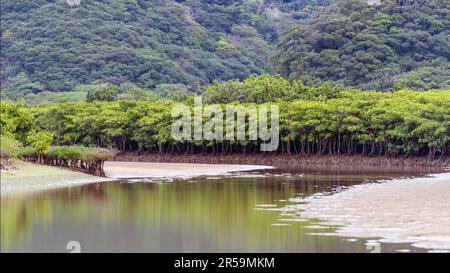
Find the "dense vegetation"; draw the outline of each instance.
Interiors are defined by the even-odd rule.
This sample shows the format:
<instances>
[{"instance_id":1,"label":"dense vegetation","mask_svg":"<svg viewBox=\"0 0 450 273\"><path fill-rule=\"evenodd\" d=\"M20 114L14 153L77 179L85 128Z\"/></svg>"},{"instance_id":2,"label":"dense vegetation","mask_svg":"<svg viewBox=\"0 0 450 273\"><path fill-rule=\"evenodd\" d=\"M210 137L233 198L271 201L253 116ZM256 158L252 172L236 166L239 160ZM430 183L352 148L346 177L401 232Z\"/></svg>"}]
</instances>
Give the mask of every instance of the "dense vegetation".
<instances>
[{"instance_id":1,"label":"dense vegetation","mask_svg":"<svg viewBox=\"0 0 450 273\"><path fill-rule=\"evenodd\" d=\"M450 151L450 90L445 90L422 92L407 90L401 90L394 92L383 92L351 90L336 90L332 92L325 88L320 100L307 99L309 90L320 92L315 88L304 87L300 89L291 88L300 93L295 96L305 98L288 101L276 100L280 107L281 144L278 151L284 153L313 154L328 154L399 155L448 155ZM171 138L171 127L174 121L170 115L174 102L161 102L120 100L109 102L73 102L45 105L32 107L3 101L1 107L2 135L12 136L26 145L32 145L33 140L28 136L37 132L52 134L54 145L78 145L146 151L173 153L208 153L219 154L259 152L259 141L193 141L177 142Z\"/></svg>"},{"instance_id":2,"label":"dense vegetation","mask_svg":"<svg viewBox=\"0 0 450 273\"><path fill-rule=\"evenodd\" d=\"M322 9L311 20L293 29L279 44L274 61L279 73L291 79L298 79L315 83L329 80L338 83L365 89L380 90L405 87L420 90L424 90L450 87L450 27L450 2L446 0L416 0L412 1L394 0L383 0L381 6L369 6L365 1L353 0L340 0L337 5Z\"/></svg>"},{"instance_id":3,"label":"dense vegetation","mask_svg":"<svg viewBox=\"0 0 450 273\"><path fill-rule=\"evenodd\" d=\"M222 0L207 1L195 0L178 0L174 1L152 0L103 1L83 0L80 5L71 6L64 0L51 1L47 0L25 1L1 0L1 69L2 98L32 104L48 101L58 102L91 100L87 94L112 85L119 99L132 100L155 100L159 98L181 102L193 93L201 93L211 83L227 81L231 89L242 89L237 82L265 72L279 73L290 80L298 80L317 86L326 81L362 89L383 90L408 88L416 90L445 89L450 87L449 43L450 7L446 0L383 0L381 6L369 6L364 0L300 0L244 0L240 1ZM257 102L255 98L244 100Z\"/></svg>"},{"instance_id":4,"label":"dense vegetation","mask_svg":"<svg viewBox=\"0 0 450 273\"><path fill-rule=\"evenodd\" d=\"M107 83L116 85L131 84L148 90L160 88L182 88L192 91L199 92L208 84L215 80L243 79L251 75L263 72L280 34L295 22L306 18L319 7L330 4L328 0L317 1L313 0L292 1L288 0L257 0L253 1L215 0L211 1L193 0L114 0L104 1L82 0L81 5L71 6L64 0L37 0L31 1L1 0L1 66L2 70L1 81L4 97L12 99L42 100L32 95L44 91L65 92L74 90L80 92L84 85ZM80 96L77 92L74 99L79 100Z\"/></svg>"},{"instance_id":5,"label":"dense vegetation","mask_svg":"<svg viewBox=\"0 0 450 273\"><path fill-rule=\"evenodd\" d=\"M302 81L289 81L278 75L264 74L258 77L252 76L243 81L233 81L221 82L215 81L212 85L208 86L203 96L206 103L213 104L223 104L236 102L247 103L257 103L272 102L302 100L321 101L332 98L336 98L339 91L345 90L344 86L334 85L330 82L325 82L317 86L304 85Z\"/></svg>"},{"instance_id":6,"label":"dense vegetation","mask_svg":"<svg viewBox=\"0 0 450 273\"><path fill-rule=\"evenodd\" d=\"M19 104L16 105L8 102L0 102L0 158L1 156L0 168L3 168L3 160L11 158L21 158L34 161L38 163L74 168L97 175L103 176L103 162L115 155L117 151L110 149L105 149L92 147L72 146L50 146L53 142L54 136L53 132L46 131L39 127L33 119L33 115L29 108Z\"/></svg>"},{"instance_id":7,"label":"dense vegetation","mask_svg":"<svg viewBox=\"0 0 450 273\"><path fill-rule=\"evenodd\" d=\"M104 162L112 158L118 152L110 149L93 148L78 146L53 146L43 151L36 148L35 142L32 142L32 146L22 147L18 149L18 155L22 158L42 164L64 167L75 169L95 175L100 176L105 176L104 168Z\"/></svg>"},{"instance_id":8,"label":"dense vegetation","mask_svg":"<svg viewBox=\"0 0 450 273\"><path fill-rule=\"evenodd\" d=\"M342 0L331 6L332 1L246 0L241 1L221 0L206 1L194 0L175 1L151 0L104 1L82 0L81 5L70 6L63 0L12 1L1 0L1 64L1 153L13 156L43 155L48 160L61 160L65 164L73 154L80 159L91 157L94 151L102 158L103 150L86 150L80 146L145 151L222 154L259 152L259 141L206 141L178 142L171 139L172 107L179 101L192 106L193 95L204 91L202 100L208 104L218 104L223 108L230 104L255 105L272 102L278 104L281 110L281 144L278 152L306 154L421 155L449 155L450 117L450 71L449 62L450 12L448 0L413 1L386 0L379 6L370 6L359 0ZM269 58L282 32L296 26L284 36L270 65ZM280 72L281 77L262 73L269 67ZM317 12L307 23L302 21ZM4 98L27 103L8 102ZM361 91L366 89L395 91ZM409 90L432 90L421 92Z\"/></svg>"}]
</instances>

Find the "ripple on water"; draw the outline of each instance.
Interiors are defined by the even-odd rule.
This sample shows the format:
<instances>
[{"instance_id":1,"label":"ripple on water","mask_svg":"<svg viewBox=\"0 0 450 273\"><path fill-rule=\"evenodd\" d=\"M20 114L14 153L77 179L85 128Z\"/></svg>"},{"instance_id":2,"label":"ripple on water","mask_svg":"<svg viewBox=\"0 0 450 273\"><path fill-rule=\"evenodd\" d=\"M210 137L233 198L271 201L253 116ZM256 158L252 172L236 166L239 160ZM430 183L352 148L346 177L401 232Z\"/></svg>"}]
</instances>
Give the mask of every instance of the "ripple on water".
<instances>
[{"instance_id":1,"label":"ripple on water","mask_svg":"<svg viewBox=\"0 0 450 273\"><path fill-rule=\"evenodd\" d=\"M271 226L292 226L290 224L278 223L275 223L271 224Z\"/></svg>"},{"instance_id":2,"label":"ripple on water","mask_svg":"<svg viewBox=\"0 0 450 273\"><path fill-rule=\"evenodd\" d=\"M278 219L278 221L285 222L306 222L310 221L308 219L296 218L288 218L284 219L285 218L281 219Z\"/></svg>"},{"instance_id":3,"label":"ripple on water","mask_svg":"<svg viewBox=\"0 0 450 273\"><path fill-rule=\"evenodd\" d=\"M313 219L322 219L326 225L331 225L339 226L334 235L363 238L382 238L376 243L408 243L415 247L447 252L450 251L450 200L450 172L429 177L397 179L376 183L358 185L330 194L316 194L312 196L303 198L294 198L289 201L302 203L287 206L287 208L300 210L301 217Z\"/></svg>"}]
</instances>

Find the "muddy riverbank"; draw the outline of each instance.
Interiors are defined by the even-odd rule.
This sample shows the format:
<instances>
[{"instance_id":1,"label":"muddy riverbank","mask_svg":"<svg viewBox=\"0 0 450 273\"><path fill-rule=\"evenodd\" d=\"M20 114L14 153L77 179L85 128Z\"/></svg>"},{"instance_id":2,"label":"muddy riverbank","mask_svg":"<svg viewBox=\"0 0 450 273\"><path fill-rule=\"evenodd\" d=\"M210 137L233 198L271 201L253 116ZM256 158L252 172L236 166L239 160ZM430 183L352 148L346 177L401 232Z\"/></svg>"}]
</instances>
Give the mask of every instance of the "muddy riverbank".
<instances>
[{"instance_id":1,"label":"muddy riverbank","mask_svg":"<svg viewBox=\"0 0 450 273\"><path fill-rule=\"evenodd\" d=\"M319 167L335 168L348 167L353 169L358 168L368 169L373 168L425 168L430 168L438 172L450 167L450 157L433 158L425 157L383 157L353 156L341 155L343 156L330 156L326 155L320 156L311 156L272 154L228 155L184 155L162 154L149 153L125 152L117 155L113 160L118 161L143 162L187 163L213 164L264 165L279 167L293 166L298 167Z\"/></svg>"}]
</instances>

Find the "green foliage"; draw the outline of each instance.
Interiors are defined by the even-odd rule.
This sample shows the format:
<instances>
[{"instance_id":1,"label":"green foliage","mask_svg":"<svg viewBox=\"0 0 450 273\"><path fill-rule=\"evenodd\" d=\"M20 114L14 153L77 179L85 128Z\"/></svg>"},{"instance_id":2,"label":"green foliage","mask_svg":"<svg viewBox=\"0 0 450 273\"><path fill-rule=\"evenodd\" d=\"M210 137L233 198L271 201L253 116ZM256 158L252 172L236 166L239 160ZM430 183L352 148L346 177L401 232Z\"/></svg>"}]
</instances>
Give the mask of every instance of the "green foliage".
<instances>
[{"instance_id":1,"label":"green foliage","mask_svg":"<svg viewBox=\"0 0 450 273\"><path fill-rule=\"evenodd\" d=\"M226 52L233 51L235 48L229 41L227 38L223 37L217 42L216 49L216 50L223 53Z\"/></svg>"},{"instance_id":2,"label":"green foliage","mask_svg":"<svg viewBox=\"0 0 450 273\"><path fill-rule=\"evenodd\" d=\"M132 88L123 93L122 93L118 95L118 99L125 100L148 100L155 101L161 98L156 93L150 92L138 87L132 87Z\"/></svg>"},{"instance_id":3,"label":"green foliage","mask_svg":"<svg viewBox=\"0 0 450 273\"><path fill-rule=\"evenodd\" d=\"M99 160L104 161L108 160L116 154L116 152L112 150L99 148L90 148L79 146L52 146L49 150L47 154L51 158L55 159L70 160L93 161Z\"/></svg>"},{"instance_id":4,"label":"green foliage","mask_svg":"<svg viewBox=\"0 0 450 273\"><path fill-rule=\"evenodd\" d=\"M273 59L275 70L292 80L312 80L315 84L325 81L331 81L349 86L372 90L384 90L402 87L423 90L449 88L450 68L449 64L450 54L448 43L450 19L450 9L447 1L435 0L393 1L386 0L379 6L370 6L359 0L343 0L337 2L337 5L322 9L308 23L296 26L281 42Z\"/></svg>"},{"instance_id":5,"label":"green foliage","mask_svg":"<svg viewBox=\"0 0 450 273\"><path fill-rule=\"evenodd\" d=\"M159 96L165 100L169 101L182 102L187 100L189 96L193 96L194 94L189 91L188 87L182 84L160 84L155 88L154 92L159 95Z\"/></svg>"},{"instance_id":6,"label":"green foliage","mask_svg":"<svg viewBox=\"0 0 450 273\"><path fill-rule=\"evenodd\" d=\"M331 81L337 84L369 90L398 90L404 88L423 90L449 88L450 54L448 44L450 14L447 2L440 0L426 0L404 1L384 0L382 6L370 6L362 0L340 0L333 6L329 0L202 1L198 0L168 1L159 0L151 1L99 1L87 0L75 7L62 0L54 1L37 0L32 3L25 1L2 0L1 73L2 91L0 98L37 105L45 101L60 102L89 100L158 100L185 101L194 93L199 94L211 83L205 98L212 102L224 102L240 101L253 102L276 101L281 94L283 100L308 99L324 100L335 94L323 94L322 90L330 90L324 82ZM246 84L250 75L259 75L266 72L279 73L291 81L291 85L301 86L306 82L307 88L286 92L280 89L288 84L274 78L257 78L255 83ZM324 6L315 16L308 18ZM281 40L280 34L288 32Z\"/></svg>"},{"instance_id":7,"label":"green foliage","mask_svg":"<svg viewBox=\"0 0 450 273\"><path fill-rule=\"evenodd\" d=\"M34 130L36 126L30 111L27 107L22 104L16 104L6 101L1 100L0 103L0 135L8 135L12 136L19 141L23 143L26 142L26 139L30 131Z\"/></svg>"},{"instance_id":8,"label":"green foliage","mask_svg":"<svg viewBox=\"0 0 450 273\"><path fill-rule=\"evenodd\" d=\"M284 97L285 101L276 96L275 102L280 106L281 153L318 154L410 155L448 155L450 151L450 90L434 90L423 92L403 89L393 92L383 92L339 89L326 84L315 87L309 87L298 82L290 83L277 76L264 75L258 78L249 79L247 85L251 82L255 87L247 90L269 97L273 94L278 94L280 90L269 82L275 80L292 92ZM26 139L33 143L44 139L42 130L53 133L55 145L71 146L75 145L79 148L50 149L49 153L61 153L60 157L69 158L71 153L75 153L77 158L87 158L78 153L81 145L87 147L116 148L122 150L143 150L159 152L189 153L204 152L224 153L259 152L259 142L246 140L238 141L193 141L177 142L171 138L171 127L174 121L171 114L174 103L163 101L136 101L118 100L113 102L98 101L89 103L85 102L71 102L28 107L21 104L2 102L6 111L2 110L2 134L8 134L13 137L28 135L37 128L41 128L34 138ZM46 145L32 145L31 149L26 147L22 153L36 154L45 150ZM229 82L223 84L225 89L235 85L239 87L248 88L244 82ZM218 106L224 109L228 104L239 105L239 100L226 101ZM30 117L28 126L22 128L18 123L26 117ZM243 100L245 105L258 105L260 104ZM98 150L93 149L92 154L97 154ZM244 92L244 99L248 95Z\"/></svg>"},{"instance_id":9,"label":"green foliage","mask_svg":"<svg viewBox=\"0 0 450 273\"><path fill-rule=\"evenodd\" d=\"M80 101L85 101L86 99L87 92L74 91L70 92L54 92L44 91L39 93L30 93L19 98L16 98L17 101L22 102L26 104L35 105L43 103L52 102L59 103L57 102Z\"/></svg>"},{"instance_id":10,"label":"green foliage","mask_svg":"<svg viewBox=\"0 0 450 273\"><path fill-rule=\"evenodd\" d=\"M343 88L338 86L333 86L328 82L323 83L318 86L306 86L300 81L296 81L290 82L278 75L264 74L258 77L252 76L242 82L238 81L229 81L221 83L216 81L208 87L203 96L206 103L223 104L235 102L259 103L283 101L291 101L300 99L307 100L323 100L336 97L336 94Z\"/></svg>"},{"instance_id":11,"label":"green foliage","mask_svg":"<svg viewBox=\"0 0 450 273\"><path fill-rule=\"evenodd\" d=\"M17 156L20 158L25 158L36 157L42 154L38 154L34 148L30 146L23 146L18 149Z\"/></svg>"},{"instance_id":12,"label":"green foliage","mask_svg":"<svg viewBox=\"0 0 450 273\"><path fill-rule=\"evenodd\" d=\"M39 82L32 82L29 78L26 73L22 71L16 75L10 78L7 85L6 86L3 91L5 95L2 94L2 98L4 96L8 99L8 95L16 93L22 94L23 95L31 93L35 93L43 91L44 89L43 85Z\"/></svg>"},{"instance_id":13,"label":"green foliage","mask_svg":"<svg viewBox=\"0 0 450 273\"><path fill-rule=\"evenodd\" d=\"M32 132L28 135L27 140L27 142L33 149L37 154L47 154L50 148L53 138L53 133L42 131L38 132Z\"/></svg>"},{"instance_id":14,"label":"green foliage","mask_svg":"<svg viewBox=\"0 0 450 273\"><path fill-rule=\"evenodd\" d=\"M100 101L113 101L117 99L118 97L118 91L116 86L108 85L106 85L99 88L100 89L89 90L86 96L86 100L87 102Z\"/></svg>"},{"instance_id":15,"label":"green foliage","mask_svg":"<svg viewBox=\"0 0 450 273\"><path fill-rule=\"evenodd\" d=\"M203 96L206 103L223 103L242 102L246 101L248 90L246 90L243 83L239 81L235 80L236 81L229 81L222 83L216 81L211 85L207 87L206 91Z\"/></svg>"},{"instance_id":16,"label":"green foliage","mask_svg":"<svg viewBox=\"0 0 450 273\"><path fill-rule=\"evenodd\" d=\"M45 91L38 93L31 93L17 98L17 101L25 104L32 105L67 102L74 102L85 101L89 98L90 101L97 101L128 100L143 100L156 101L161 99L171 101L185 101L188 97L194 95L188 89L187 87L181 84L164 84L158 85L154 91L150 91L139 87L133 84L124 83L120 85L109 85L104 84L82 85L75 88L76 91L66 92L53 92Z\"/></svg>"},{"instance_id":17,"label":"green foliage","mask_svg":"<svg viewBox=\"0 0 450 273\"><path fill-rule=\"evenodd\" d=\"M47 159L54 160L63 160L65 161L70 160L74 161L78 160L85 161L99 161L97 160L105 161L112 158L117 152L115 150L99 148L87 147L73 145L71 146L53 146L49 147L44 151L37 149L37 147L29 146L21 147L18 151L17 156L25 158L30 158L40 156L46 156Z\"/></svg>"},{"instance_id":18,"label":"green foliage","mask_svg":"<svg viewBox=\"0 0 450 273\"><path fill-rule=\"evenodd\" d=\"M8 135L0 135L0 156L3 157L9 158L18 156L18 152L21 145L21 143L12 137Z\"/></svg>"},{"instance_id":19,"label":"green foliage","mask_svg":"<svg viewBox=\"0 0 450 273\"><path fill-rule=\"evenodd\" d=\"M160 84L183 84L196 93L214 80L244 79L252 74L260 74L267 66L269 57L280 33L285 30L294 22L305 19L294 16L299 11L307 16L328 1L305 0L298 4L283 0L253 1L211 1L193 0L177 1L155 0L150 1L120 0L100 1L82 0L80 6L69 6L65 0L50 1L42 0L28 1L2 0L1 16L2 22L1 49L1 82L7 98L16 100L24 95L43 91L60 92L73 91L77 86L95 84L99 82L119 85L128 81L148 90L153 89Z\"/></svg>"}]
</instances>

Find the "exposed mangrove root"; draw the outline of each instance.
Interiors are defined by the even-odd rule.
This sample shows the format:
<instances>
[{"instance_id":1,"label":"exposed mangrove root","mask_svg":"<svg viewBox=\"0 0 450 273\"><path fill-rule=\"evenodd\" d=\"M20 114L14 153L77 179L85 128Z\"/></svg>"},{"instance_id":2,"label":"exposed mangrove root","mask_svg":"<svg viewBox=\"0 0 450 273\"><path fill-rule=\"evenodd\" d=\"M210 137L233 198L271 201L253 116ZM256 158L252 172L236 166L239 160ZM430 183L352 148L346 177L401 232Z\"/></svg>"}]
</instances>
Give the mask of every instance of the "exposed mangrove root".
<instances>
[{"instance_id":1,"label":"exposed mangrove root","mask_svg":"<svg viewBox=\"0 0 450 273\"><path fill-rule=\"evenodd\" d=\"M104 166L105 161L101 160L86 160L88 161L80 160L72 160L56 159L46 156L40 155L36 157L27 157L23 159L26 161L31 162L39 164L52 166L59 167L69 168L74 170L79 171L96 176L105 177Z\"/></svg>"},{"instance_id":2,"label":"exposed mangrove root","mask_svg":"<svg viewBox=\"0 0 450 273\"><path fill-rule=\"evenodd\" d=\"M39 152L32 148L26 149L20 153L20 157L24 160L51 166L64 167L94 175L103 177L105 176L104 167L104 162L109 159L113 158L117 154L116 150L109 149L82 147L83 146L53 146L47 151L43 152Z\"/></svg>"}]
</instances>

